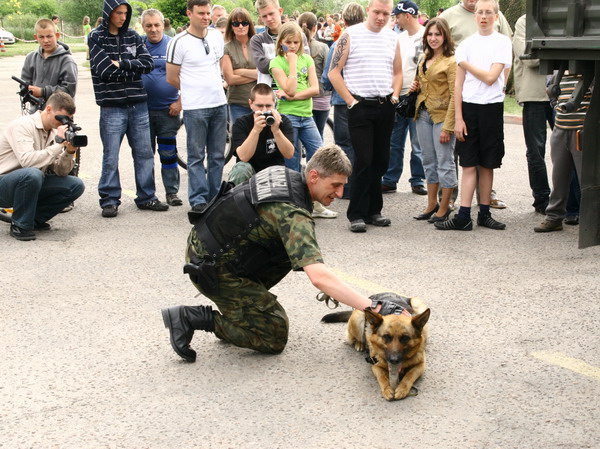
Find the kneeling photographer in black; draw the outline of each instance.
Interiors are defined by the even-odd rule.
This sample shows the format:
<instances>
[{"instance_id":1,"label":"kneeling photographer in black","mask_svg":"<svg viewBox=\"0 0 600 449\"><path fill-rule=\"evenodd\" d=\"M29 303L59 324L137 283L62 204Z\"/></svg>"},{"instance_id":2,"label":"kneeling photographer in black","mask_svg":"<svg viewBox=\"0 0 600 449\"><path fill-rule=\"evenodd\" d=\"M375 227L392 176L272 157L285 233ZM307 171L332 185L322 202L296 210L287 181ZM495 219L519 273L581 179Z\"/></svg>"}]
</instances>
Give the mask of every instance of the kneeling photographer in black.
<instances>
[{"instance_id":1,"label":"kneeling photographer in black","mask_svg":"<svg viewBox=\"0 0 600 449\"><path fill-rule=\"evenodd\" d=\"M80 178L68 175L74 164L73 156L77 149L77 145L83 146L88 143L86 137L75 133L79 128L72 123L72 117L75 112L75 104L73 98L65 92L56 92L50 96L43 111L20 117L9 124L0 138L0 207L13 207L13 213L11 218L10 235L19 241L35 240L36 236L34 231L46 231L51 227L48 221L79 197L84 192L84 185Z\"/></svg>"},{"instance_id":2,"label":"kneeling photographer in black","mask_svg":"<svg viewBox=\"0 0 600 449\"><path fill-rule=\"evenodd\" d=\"M275 108L275 95L271 87L266 84L259 83L251 90L249 105L253 112L241 117L233 124L232 135L232 144L237 162L230 172L229 181L237 185L246 180L265 168L276 165L284 165L284 158L290 158L294 155L293 136L293 128L289 118L281 116Z\"/></svg>"}]
</instances>

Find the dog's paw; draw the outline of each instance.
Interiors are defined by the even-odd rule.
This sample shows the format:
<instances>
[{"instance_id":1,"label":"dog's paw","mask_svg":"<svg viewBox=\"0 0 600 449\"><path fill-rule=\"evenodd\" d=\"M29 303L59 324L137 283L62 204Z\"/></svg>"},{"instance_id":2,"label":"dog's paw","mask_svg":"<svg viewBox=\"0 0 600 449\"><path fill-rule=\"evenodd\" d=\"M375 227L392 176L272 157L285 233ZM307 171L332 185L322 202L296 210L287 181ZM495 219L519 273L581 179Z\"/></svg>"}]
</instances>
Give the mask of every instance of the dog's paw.
<instances>
[{"instance_id":1,"label":"dog's paw","mask_svg":"<svg viewBox=\"0 0 600 449\"><path fill-rule=\"evenodd\" d=\"M385 399L389 401L393 401L395 398L395 392L389 385L382 390L382 395Z\"/></svg>"},{"instance_id":2,"label":"dog's paw","mask_svg":"<svg viewBox=\"0 0 600 449\"><path fill-rule=\"evenodd\" d=\"M403 399L410 395L412 388L411 386L405 386L401 384L396 389L394 394L394 398L397 400Z\"/></svg>"},{"instance_id":3,"label":"dog's paw","mask_svg":"<svg viewBox=\"0 0 600 449\"><path fill-rule=\"evenodd\" d=\"M354 346L355 350L359 352L363 352L365 348L363 343L358 341L356 341L355 343L354 341Z\"/></svg>"}]
</instances>

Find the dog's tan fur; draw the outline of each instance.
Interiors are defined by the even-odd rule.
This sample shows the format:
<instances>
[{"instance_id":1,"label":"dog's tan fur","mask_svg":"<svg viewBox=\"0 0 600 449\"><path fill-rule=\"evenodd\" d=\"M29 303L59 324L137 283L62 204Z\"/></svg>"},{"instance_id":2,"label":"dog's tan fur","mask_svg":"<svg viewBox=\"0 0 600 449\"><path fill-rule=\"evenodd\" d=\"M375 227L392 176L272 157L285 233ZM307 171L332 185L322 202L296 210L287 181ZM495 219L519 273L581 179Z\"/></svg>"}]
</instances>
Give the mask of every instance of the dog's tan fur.
<instances>
[{"instance_id":1,"label":"dog's tan fur","mask_svg":"<svg viewBox=\"0 0 600 449\"><path fill-rule=\"evenodd\" d=\"M383 396L387 401L402 399L409 394L413 385L425 371L426 363L425 350L428 332L426 324L431 312L419 298L410 298L412 317L404 315L387 315L383 316L368 309L364 312L355 309L349 317L346 334L348 343L358 351L368 350L369 355L375 362L371 368L379 384Z\"/></svg>"}]
</instances>

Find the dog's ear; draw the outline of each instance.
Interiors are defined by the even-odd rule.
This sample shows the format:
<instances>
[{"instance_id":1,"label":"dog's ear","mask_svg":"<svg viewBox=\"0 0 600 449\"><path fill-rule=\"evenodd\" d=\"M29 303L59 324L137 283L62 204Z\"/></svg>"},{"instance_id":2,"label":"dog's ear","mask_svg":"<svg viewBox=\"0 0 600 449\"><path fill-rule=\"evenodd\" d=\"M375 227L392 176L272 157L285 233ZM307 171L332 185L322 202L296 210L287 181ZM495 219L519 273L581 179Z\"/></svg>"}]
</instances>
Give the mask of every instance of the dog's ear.
<instances>
[{"instance_id":1,"label":"dog's ear","mask_svg":"<svg viewBox=\"0 0 600 449\"><path fill-rule=\"evenodd\" d=\"M377 329L381 324L383 321L383 316L369 308L366 308L364 311L365 315L365 319L369 322L373 329Z\"/></svg>"},{"instance_id":2,"label":"dog's ear","mask_svg":"<svg viewBox=\"0 0 600 449\"><path fill-rule=\"evenodd\" d=\"M422 330L425 325L428 321L430 316L430 310L429 308L420 314L413 317L412 318L412 323L414 328L418 330Z\"/></svg>"}]
</instances>

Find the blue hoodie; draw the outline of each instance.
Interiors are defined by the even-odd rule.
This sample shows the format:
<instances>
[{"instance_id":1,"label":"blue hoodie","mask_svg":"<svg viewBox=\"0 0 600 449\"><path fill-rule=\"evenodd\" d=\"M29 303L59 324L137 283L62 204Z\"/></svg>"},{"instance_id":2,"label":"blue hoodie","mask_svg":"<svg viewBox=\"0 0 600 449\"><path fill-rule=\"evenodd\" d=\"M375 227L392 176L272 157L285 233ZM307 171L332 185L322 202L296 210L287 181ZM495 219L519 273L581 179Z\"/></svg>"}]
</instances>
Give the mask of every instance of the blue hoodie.
<instances>
[{"instance_id":1,"label":"blue hoodie","mask_svg":"<svg viewBox=\"0 0 600 449\"><path fill-rule=\"evenodd\" d=\"M141 79L141 75L151 72L154 67L154 62L143 43L142 38L133 30L128 28L132 14L132 10L127 0L104 0L102 24L92 31L88 37L88 44L90 51L90 65L94 90L97 104L101 106L124 106L146 101L147 95ZM127 17L123 25L118 31L117 35L109 34L109 20L111 12L120 5L127 5ZM120 67L115 66L112 61L119 61Z\"/></svg>"}]
</instances>

